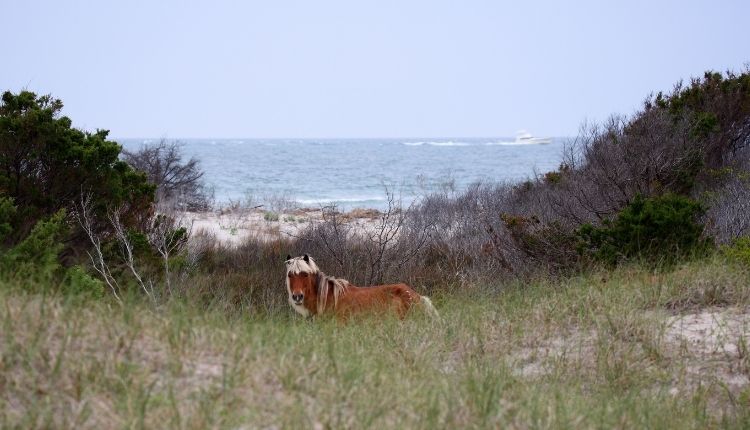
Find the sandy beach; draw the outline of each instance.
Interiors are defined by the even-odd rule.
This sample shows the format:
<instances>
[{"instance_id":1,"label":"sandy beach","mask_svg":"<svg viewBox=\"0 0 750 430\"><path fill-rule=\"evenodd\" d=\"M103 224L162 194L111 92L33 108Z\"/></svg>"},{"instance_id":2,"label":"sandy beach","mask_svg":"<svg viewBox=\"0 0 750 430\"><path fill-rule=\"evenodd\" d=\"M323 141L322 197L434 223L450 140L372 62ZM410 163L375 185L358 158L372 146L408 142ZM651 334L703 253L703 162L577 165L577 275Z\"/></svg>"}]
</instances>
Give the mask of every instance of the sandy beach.
<instances>
[{"instance_id":1,"label":"sandy beach","mask_svg":"<svg viewBox=\"0 0 750 430\"><path fill-rule=\"evenodd\" d=\"M283 238L294 237L313 224L323 221L323 210L319 208L305 208L285 210L278 213L264 210L260 208L244 209L219 209L214 211L198 212L182 212L176 216L180 224L188 228L192 236L205 235L213 236L218 243L229 246L237 246L249 238L254 238L268 241ZM355 231L367 231L375 227L379 221L381 213L374 209L355 209L340 214L341 220Z\"/></svg>"}]
</instances>

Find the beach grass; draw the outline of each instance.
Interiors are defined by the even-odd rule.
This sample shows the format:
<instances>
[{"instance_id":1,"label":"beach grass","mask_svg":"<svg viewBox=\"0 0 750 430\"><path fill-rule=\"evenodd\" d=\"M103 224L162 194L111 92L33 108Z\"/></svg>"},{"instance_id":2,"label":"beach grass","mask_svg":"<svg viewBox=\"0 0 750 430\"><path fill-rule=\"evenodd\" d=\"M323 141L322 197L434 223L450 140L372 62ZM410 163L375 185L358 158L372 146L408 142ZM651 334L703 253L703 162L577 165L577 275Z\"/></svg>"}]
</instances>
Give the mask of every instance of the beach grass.
<instances>
[{"instance_id":1,"label":"beach grass","mask_svg":"<svg viewBox=\"0 0 750 430\"><path fill-rule=\"evenodd\" d=\"M157 307L132 297L119 304L112 301L77 300L54 294L28 293L20 282L5 282L0 289L0 427L5 428L471 428L747 428L750 424L750 362L747 345L750 340L750 270L715 256L657 271L636 265L569 278L502 285L481 285L432 297L441 316L440 321L416 313L404 321L367 319L343 325L329 320L306 321L286 308L262 316L201 308L179 300Z\"/></svg>"}]
</instances>

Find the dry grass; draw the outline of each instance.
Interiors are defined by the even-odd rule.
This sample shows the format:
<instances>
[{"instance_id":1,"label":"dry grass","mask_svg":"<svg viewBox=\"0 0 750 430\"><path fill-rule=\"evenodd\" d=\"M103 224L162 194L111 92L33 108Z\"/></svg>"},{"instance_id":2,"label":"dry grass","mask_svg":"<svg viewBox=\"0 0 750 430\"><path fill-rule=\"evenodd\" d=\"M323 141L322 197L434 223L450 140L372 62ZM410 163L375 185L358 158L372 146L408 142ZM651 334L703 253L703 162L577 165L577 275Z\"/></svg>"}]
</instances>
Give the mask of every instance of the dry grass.
<instances>
[{"instance_id":1,"label":"dry grass","mask_svg":"<svg viewBox=\"0 0 750 430\"><path fill-rule=\"evenodd\" d=\"M444 318L439 324L417 315L405 321L364 321L342 326L329 321L306 322L289 312L260 318L201 309L177 301L157 310L132 299L122 306L103 302L76 303L57 296L32 295L21 292L18 285L0 285L0 426L26 428L467 428L676 428L747 427L750 423L748 285L749 271L717 259L689 263L665 274L632 267L555 282L547 281L503 286L499 294L496 285L434 298Z\"/></svg>"}]
</instances>

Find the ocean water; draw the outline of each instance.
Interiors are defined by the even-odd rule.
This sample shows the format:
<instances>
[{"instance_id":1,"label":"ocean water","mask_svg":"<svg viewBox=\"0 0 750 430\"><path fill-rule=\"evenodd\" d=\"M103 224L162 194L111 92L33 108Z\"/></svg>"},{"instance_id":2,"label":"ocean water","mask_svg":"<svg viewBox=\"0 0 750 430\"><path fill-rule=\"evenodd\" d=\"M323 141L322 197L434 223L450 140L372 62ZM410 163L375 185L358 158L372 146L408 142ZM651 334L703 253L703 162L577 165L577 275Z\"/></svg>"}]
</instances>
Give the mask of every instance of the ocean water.
<instances>
[{"instance_id":1,"label":"ocean water","mask_svg":"<svg viewBox=\"0 0 750 430\"><path fill-rule=\"evenodd\" d=\"M477 181L486 182L520 181L557 168L562 158L564 139L555 139L548 145L529 144L517 145L512 138L463 138L431 139L179 139L184 155L200 160L206 183L214 189L216 204L222 204L232 200L244 200L249 197L262 202L270 196L280 196L297 201L300 206L313 207L335 204L344 209L357 207L382 208L386 203L386 187L407 203L450 182L458 191ZM145 144L157 143L159 139L117 139L126 149L135 150Z\"/></svg>"}]
</instances>

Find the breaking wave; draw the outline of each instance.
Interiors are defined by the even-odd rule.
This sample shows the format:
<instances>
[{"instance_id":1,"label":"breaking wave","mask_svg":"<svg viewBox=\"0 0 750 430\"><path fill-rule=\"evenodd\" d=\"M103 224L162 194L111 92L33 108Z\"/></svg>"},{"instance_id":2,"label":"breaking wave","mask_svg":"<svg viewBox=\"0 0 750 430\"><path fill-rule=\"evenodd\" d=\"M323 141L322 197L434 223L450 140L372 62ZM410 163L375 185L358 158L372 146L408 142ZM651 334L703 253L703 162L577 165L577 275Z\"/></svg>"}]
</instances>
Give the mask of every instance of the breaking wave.
<instances>
[{"instance_id":1,"label":"breaking wave","mask_svg":"<svg viewBox=\"0 0 750 430\"><path fill-rule=\"evenodd\" d=\"M418 141L416 142L403 142L402 145L413 146L420 146L424 145L435 146L471 146L471 144L467 142L440 141Z\"/></svg>"}]
</instances>

